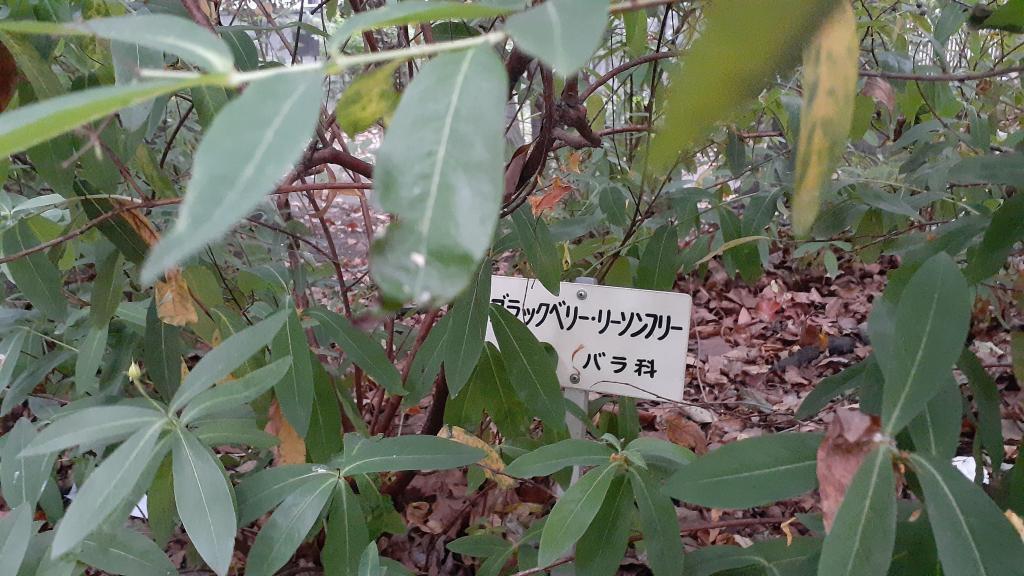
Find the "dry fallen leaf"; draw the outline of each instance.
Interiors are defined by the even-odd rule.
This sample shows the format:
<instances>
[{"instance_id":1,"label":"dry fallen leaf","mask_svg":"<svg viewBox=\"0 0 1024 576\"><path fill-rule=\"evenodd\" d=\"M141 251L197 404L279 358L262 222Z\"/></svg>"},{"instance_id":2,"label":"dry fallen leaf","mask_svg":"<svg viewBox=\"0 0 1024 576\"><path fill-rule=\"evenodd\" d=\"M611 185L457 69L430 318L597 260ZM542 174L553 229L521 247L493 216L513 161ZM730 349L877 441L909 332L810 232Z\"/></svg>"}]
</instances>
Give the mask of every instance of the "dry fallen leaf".
<instances>
[{"instance_id":1,"label":"dry fallen leaf","mask_svg":"<svg viewBox=\"0 0 1024 576\"><path fill-rule=\"evenodd\" d=\"M486 455L479 463L483 466L485 475L502 489L512 489L515 485L515 481L510 477L501 473L505 468L504 462L495 449L478 437L457 426L447 426L437 433L438 437L447 438L465 445L478 448L484 451Z\"/></svg>"},{"instance_id":2,"label":"dry fallen leaf","mask_svg":"<svg viewBox=\"0 0 1024 576\"><path fill-rule=\"evenodd\" d=\"M699 425L688 418L681 410L674 409L664 414L667 436L670 441L676 444L690 449L697 454L707 454L707 440Z\"/></svg>"},{"instance_id":3,"label":"dry fallen leaf","mask_svg":"<svg viewBox=\"0 0 1024 576\"><path fill-rule=\"evenodd\" d=\"M528 200L535 216L547 211L554 208L566 194L574 190L572 186L562 180L559 176L555 176L548 192L542 196L530 196Z\"/></svg>"},{"instance_id":4,"label":"dry fallen leaf","mask_svg":"<svg viewBox=\"0 0 1024 576\"><path fill-rule=\"evenodd\" d=\"M825 529L829 531L849 485L863 460L880 440L880 420L876 417L865 414L854 408L838 409L817 452L817 472Z\"/></svg>"},{"instance_id":5,"label":"dry fallen leaf","mask_svg":"<svg viewBox=\"0 0 1024 576\"><path fill-rule=\"evenodd\" d=\"M198 322L198 315L186 282L179 269L175 268L167 272L164 281L157 282L155 286L155 295L157 302L157 309L158 317L167 324L178 326L183 326Z\"/></svg>"},{"instance_id":6,"label":"dry fallen leaf","mask_svg":"<svg viewBox=\"0 0 1024 576\"><path fill-rule=\"evenodd\" d=\"M306 446L303 439L284 417L278 404L275 400L270 408L268 422L265 428L266 432L275 436L280 440L280 444L275 448L276 454L275 465L302 464L306 463Z\"/></svg>"}]
</instances>

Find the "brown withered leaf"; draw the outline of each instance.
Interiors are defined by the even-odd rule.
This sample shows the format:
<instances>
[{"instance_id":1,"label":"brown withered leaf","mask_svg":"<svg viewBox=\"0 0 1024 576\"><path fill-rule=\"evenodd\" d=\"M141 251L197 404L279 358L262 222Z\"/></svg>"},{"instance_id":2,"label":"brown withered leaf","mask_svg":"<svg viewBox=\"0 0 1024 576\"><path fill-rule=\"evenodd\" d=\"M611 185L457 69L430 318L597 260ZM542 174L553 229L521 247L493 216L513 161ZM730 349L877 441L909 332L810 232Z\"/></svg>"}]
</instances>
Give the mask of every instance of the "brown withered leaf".
<instances>
[{"instance_id":1,"label":"brown withered leaf","mask_svg":"<svg viewBox=\"0 0 1024 576\"><path fill-rule=\"evenodd\" d=\"M838 409L817 452L817 474L825 528L829 531L851 481L864 459L880 440L880 422L878 417L865 414L854 408Z\"/></svg>"},{"instance_id":2,"label":"brown withered leaf","mask_svg":"<svg viewBox=\"0 0 1024 576\"><path fill-rule=\"evenodd\" d=\"M667 436L670 441L676 444L690 449L697 454L707 454L707 439L700 426L688 418L681 410L674 409L667 412L664 417Z\"/></svg>"},{"instance_id":3,"label":"brown withered leaf","mask_svg":"<svg viewBox=\"0 0 1024 576\"><path fill-rule=\"evenodd\" d=\"M156 283L155 288L155 296L157 300L157 307L158 317L164 322L171 325L182 326L198 322L198 314L186 282L179 269L175 268L165 273L165 279Z\"/></svg>"},{"instance_id":4,"label":"brown withered leaf","mask_svg":"<svg viewBox=\"0 0 1024 576\"><path fill-rule=\"evenodd\" d=\"M153 247L159 240L159 233L151 222L137 210L126 210L120 215L148 246ZM120 207L126 204L126 202L120 201L116 202Z\"/></svg>"},{"instance_id":5,"label":"brown withered leaf","mask_svg":"<svg viewBox=\"0 0 1024 576\"><path fill-rule=\"evenodd\" d=\"M0 113L6 108L13 96L18 83L18 73L16 63L7 48L0 42Z\"/></svg>"},{"instance_id":6,"label":"brown withered leaf","mask_svg":"<svg viewBox=\"0 0 1024 576\"><path fill-rule=\"evenodd\" d=\"M303 439L284 417L279 405L275 399L270 408L268 421L265 427L266 432L275 436L281 441L275 449L275 465L302 464L306 463L306 446Z\"/></svg>"},{"instance_id":7,"label":"brown withered leaf","mask_svg":"<svg viewBox=\"0 0 1024 576\"><path fill-rule=\"evenodd\" d=\"M530 196L528 199L534 214L537 215L554 208L566 194L575 189L559 177L555 176L548 192L541 196Z\"/></svg>"},{"instance_id":8,"label":"brown withered leaf","mask_svg":"<svg viewBox=\"0 0 1024 576\"><path fill-rule=\"evenodd\" d=\"M865 80L865 83L861 91L863 95L870 97L876 102L881 104L887 108L891 114L895 106L895 97L892 85L884 79L875 77L870 77Z\"/></svg>"}]
</instances>

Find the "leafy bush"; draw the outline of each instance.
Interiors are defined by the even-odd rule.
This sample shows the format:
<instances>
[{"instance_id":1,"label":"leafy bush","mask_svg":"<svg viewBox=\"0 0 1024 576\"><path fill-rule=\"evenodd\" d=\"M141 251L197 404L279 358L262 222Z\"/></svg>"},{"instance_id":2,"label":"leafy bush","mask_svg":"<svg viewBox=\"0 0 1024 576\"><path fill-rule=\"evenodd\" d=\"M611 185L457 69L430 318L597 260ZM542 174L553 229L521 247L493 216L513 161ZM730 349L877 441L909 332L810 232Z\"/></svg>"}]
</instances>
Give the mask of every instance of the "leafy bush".
<instances>
[{"instance_id":1,"label":"leafy bush","mask_svg":"<svg viewBox=\"0 0 1024 576\"><path fill-rule=\"evenodd\" d=\"M16 0L0 9L0 172L4 177L2 245L6 301L2 321L0 488L0 575L173 574L186 567L229 573L405 574L411 569L378 553L378 538L408 529L395 513L405 490L426 471L464 469L470 493L530 486L560 494L542 519L506 532L444 527L440 541L478 574L539 574L570 563L580 575L614 574L630 548L653 574L1003 575L1024 573L1024 478L1003 436L1000 389L968 343L993 309L1018 365L1024 343L1016 324L1022 201L1020 2L968 8L954 0L888 4L809 0L678 2L667 0L509 0L322 3L290 22L269 3L184 1ZM720 267L738 281L753 284L781 258L834 276L852 262L882 262L890 272L865 329L872 354L817 384L794 416L810 420L842 395L858 408L835 410L824 435L811 426L740 440L698 457L679 445L640 434L635 400L616 397L617 410L583 412L563 399L550 350L504 307L490 303L491 272L513 269L557 293L560 280L585 276L612 285L667 291ZM823 518L805 517L800 537L684 551L675 503L718 509L747 509L800 496L817 488ZM980 472L975 483L949 465L957 451L973 454ZM145 534L125 521L144 494L149 504ZM585 420L590 439L569 437L566 416ZM176 536L192 545L172 563L168 543ZM390 215L375 239L376 210Z\"/></svg>"}]
</instances>

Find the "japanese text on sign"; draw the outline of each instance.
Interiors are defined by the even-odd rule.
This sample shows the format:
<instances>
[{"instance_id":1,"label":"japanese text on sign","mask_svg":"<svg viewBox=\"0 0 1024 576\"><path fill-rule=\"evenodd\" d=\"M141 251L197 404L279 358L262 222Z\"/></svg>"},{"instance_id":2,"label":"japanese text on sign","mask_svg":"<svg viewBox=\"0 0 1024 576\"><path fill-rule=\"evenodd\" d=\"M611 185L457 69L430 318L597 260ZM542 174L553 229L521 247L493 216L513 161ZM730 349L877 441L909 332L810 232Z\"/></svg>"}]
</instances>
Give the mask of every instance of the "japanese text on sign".
<instances>
[{"instance_id":1,"label":"japanese text on sign","mask_svg":"<svg viewBox=\"0 0 1024 576\"><path fill-rule=\"evenodd\" d=\"M559 354L558 375L563 386L605 393L637 397L682 400L691 302L689 296L684 294L570 283L562 283L559 296L552 295L537 282L529 279L493 276L490 301L502 306L526 325L541 340L550 343Z\"/></svg>"}]
</instances>

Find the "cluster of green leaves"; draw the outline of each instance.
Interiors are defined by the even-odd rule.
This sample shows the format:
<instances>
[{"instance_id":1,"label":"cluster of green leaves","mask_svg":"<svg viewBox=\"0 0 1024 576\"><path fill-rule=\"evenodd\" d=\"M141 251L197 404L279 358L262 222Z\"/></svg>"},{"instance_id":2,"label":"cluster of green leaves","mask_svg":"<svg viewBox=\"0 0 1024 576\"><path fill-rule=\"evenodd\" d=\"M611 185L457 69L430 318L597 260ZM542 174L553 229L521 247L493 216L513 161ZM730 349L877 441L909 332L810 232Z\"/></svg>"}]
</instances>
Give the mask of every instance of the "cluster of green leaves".
<instances>
[{"instance_id":1,"label":"cluster of green leaves","mask_svg":"<svg viewBox=\"0 0 1024 576\"><path fill-rule=\"evenodd\" d=\"M14 2L0 20L0 41L20 74L13 103L0 117L4 270L14 287L1 318L0 415L24 414L0 440L0 492L12 511L0 520L0 574L62 576L92 568L126 575L175 573L161 548L180 523L202 561L220 575L230 571L237 529L269 513L246 560L246 574L274 574L306 540L327 531L320 561L330 574L403 574L407 569L377 554L376 537L404 529L381 486L381 473L466 467L474 490L492 474L563 479L569 465L585 469L544 518L514 541L482 530L449 543L451 552L480 559L483 575L548 566L570 553L578 573L614 575L630 543L656 574L1019 574L1024 546L1002 511L1024 512L1024 468L1005 470L998 387L966 345L974 300L995 299L1008 257L1024 236L1019 121L1022 91L997 68L1021 61L1011 40L1024 26L1016 0L985 14L950 1L907 15L834 0L787 0L755 6L732 0L694 7L613 6L606 0L400 2L343 17L334 31L295 27L325 39L326 60L283 67L261 53L246 25L203 29L175 2L153 2L129 15L120 2ZM671 291L679 272L701 276L718 257L729 275L754 284L763 273L776 242L792 257L839 274L839 260L900 258L868 322L873 355L819 384L796 415L810 418L837 396L851 394L883 424L879 443L862 462L828 535L809 518L807 537L684 553L672 500L714 508L751 508L814 490L820 434L771 434L730 444L701 458L667 442L639 437L635 402L622 398L614 415L593 404L585 415L562 399L552 354L508 310L489 303L491 256L517 250L520 265L554 293L562 279L589 275L613 285ZM397 325L405 346L321 306L296 311L295 300L311 285L338 287L332 263L301 259L286 242L312 234L264 203L279 180L308 158L329 78L375 63L338 100L337 122L350 135L388 124L373 170L374 197L396 219L372 246L370 276L386 305L451 306L437 323ZM616 63L662 49L668 20L677 23L681 62L669 67L649 59L586 89L586 115L596 131L641 119L647 126L585 151L557 146L547 167L574 191L552 208L518 207L524 189L509 190L509 166L531 154L532 146L506 151L504 110L511 89L520 104L551 101L556 84L566 96ZM431 435L376 438L353 399L367 380L408 407L418 403L441 381L449 395L442 421L500 440L503 472L476 466L484 451ZM308 463L266 468L276 438L263 431L272 398L306 447ZM378 52L352 52L363 33L411 25L427 26L437 41ZM991 495L950 467L965 416L978 424L973 450L990 475ZM509 82L501 57L508 42L558 76ZM148 495L153 540L123 525L141 495ZM77 491L65 510L54 462L66 454ZM996 70L955 85L928 77L953 69ZM597 441L567 438L566 411L577 413ZM422 64L399 96L393 80L403 63ZM254 212L268 226L227 235ZM914 499L897 499L897 462ZM191 321L173 311L194 303L204 312ZM966 375L972 400L966 403L952 371ZM166 118L191 131L176 142ZM226 445L241 447L243 456L213 450ZM34 520L37 506L45 513L47 530Z\"/></svg>"}]
</instances>

